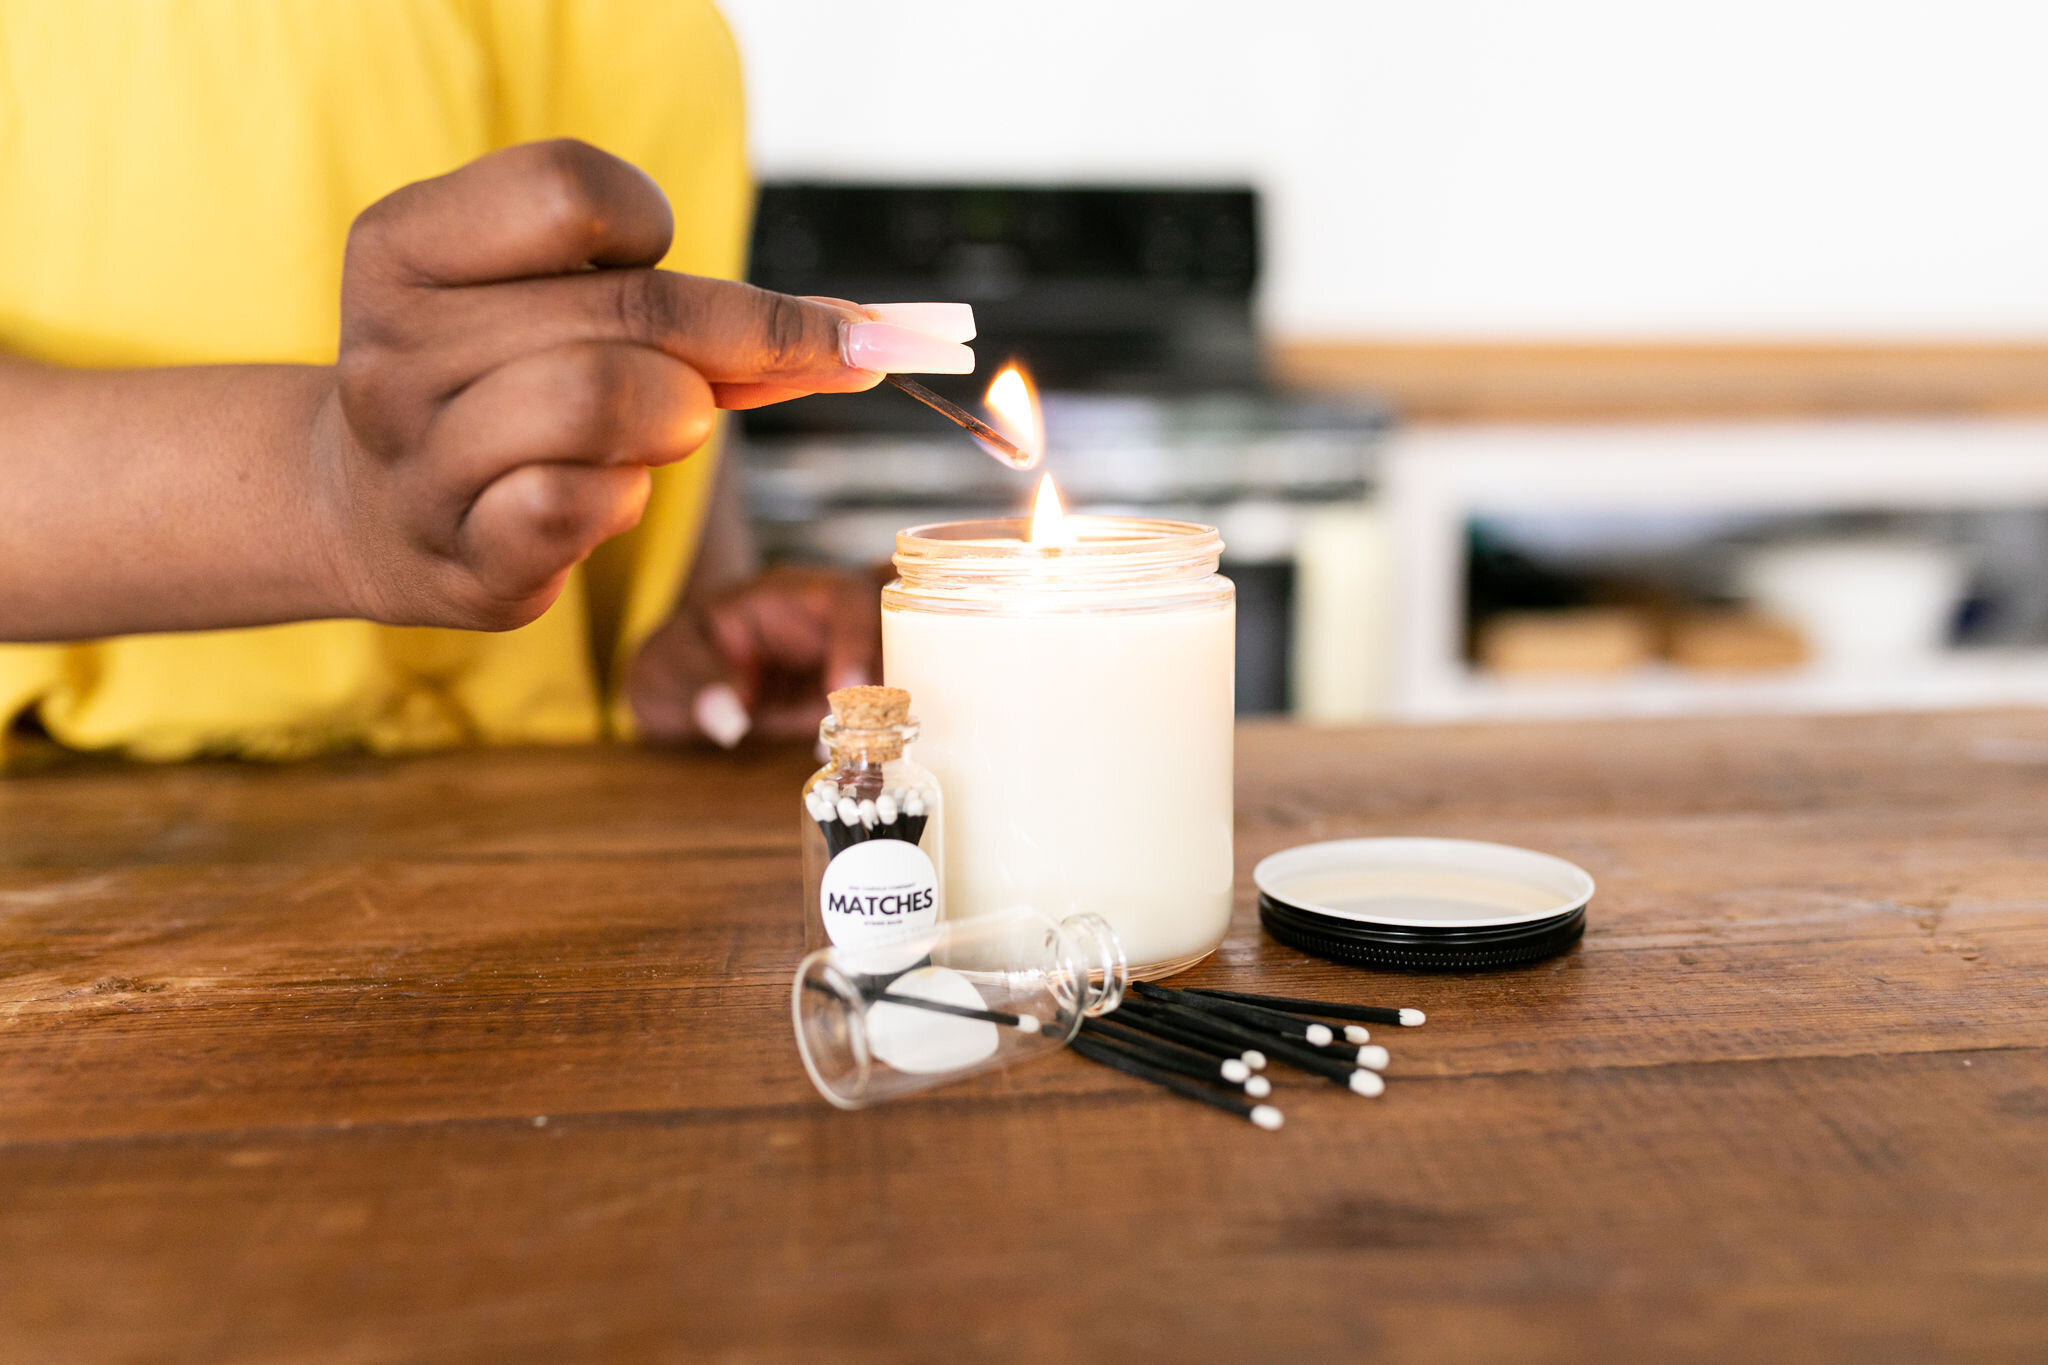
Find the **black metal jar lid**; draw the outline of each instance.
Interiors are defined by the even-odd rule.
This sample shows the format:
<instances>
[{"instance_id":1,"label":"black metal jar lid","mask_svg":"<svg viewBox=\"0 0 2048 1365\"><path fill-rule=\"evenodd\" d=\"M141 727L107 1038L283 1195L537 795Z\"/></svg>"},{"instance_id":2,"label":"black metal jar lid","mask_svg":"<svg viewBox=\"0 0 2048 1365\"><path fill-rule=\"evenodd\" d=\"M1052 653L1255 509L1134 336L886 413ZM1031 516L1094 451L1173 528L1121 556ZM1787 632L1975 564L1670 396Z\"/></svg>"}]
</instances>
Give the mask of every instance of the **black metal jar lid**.
<instances>
[{"instance_id":1,"label":"black metal jar lid","mask_svg":"<svg viewBox=\"0 0 2048 1365\"><path fill-rule=\"evenodd\" d=\"M1530 962L1566 951L1582 936L1594 882L1584 870L1560 858L1503 844L1436 838L1348 839L1300 846L1267 857L1254 869L1262 924L1275 939L1310 954L1359 965L1414 970L1467 971Z\"/></svg>"}]
</instances>

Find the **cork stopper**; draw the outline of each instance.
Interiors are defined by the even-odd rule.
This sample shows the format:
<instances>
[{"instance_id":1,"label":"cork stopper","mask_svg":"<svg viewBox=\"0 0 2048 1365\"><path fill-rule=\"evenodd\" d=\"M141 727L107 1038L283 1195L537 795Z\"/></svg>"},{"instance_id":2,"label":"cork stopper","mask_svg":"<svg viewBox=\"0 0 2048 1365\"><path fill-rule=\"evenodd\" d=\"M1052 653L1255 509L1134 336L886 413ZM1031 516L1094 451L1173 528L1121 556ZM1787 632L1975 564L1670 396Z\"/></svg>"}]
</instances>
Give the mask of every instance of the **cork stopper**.
<instances>
[{"instance_id":1,"label":"cork stopper","mask_svg":"<svg viewBox=\"0 0 2048 1365\"><path fill-rule=\"evenodd\" d=\"M835 753L843 755L859 754L873 761L887 761L901 756L905 739L896 731L910 723L910 695L903 689L883 686L865 685L836 690L827 696L832 711L830 743Z\"/></svg>"}]
</instances>

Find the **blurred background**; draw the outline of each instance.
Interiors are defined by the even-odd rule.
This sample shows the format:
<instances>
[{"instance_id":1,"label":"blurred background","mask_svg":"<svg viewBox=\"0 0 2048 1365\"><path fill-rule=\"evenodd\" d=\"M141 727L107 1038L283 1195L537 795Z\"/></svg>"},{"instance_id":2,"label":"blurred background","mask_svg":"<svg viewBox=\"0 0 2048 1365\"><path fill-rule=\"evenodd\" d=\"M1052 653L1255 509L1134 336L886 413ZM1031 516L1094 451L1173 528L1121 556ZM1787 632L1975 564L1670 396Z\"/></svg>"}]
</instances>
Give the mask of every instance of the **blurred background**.
<instances>
[{"instance_id":1,"label":"blurred background","mask_svg":"<svg viewBox=\"0 0 2048 1365\"><path fill-rule=\"evenodd\" d=\"M1613 3L1178 3L724 0L747 67L760 202L751 269L764 286L869 300L966 299L977 307L982 374L941 388L970 406L1001 361L1020 357L1046 389L1049 465L1077 509L1194 517L1220 526L1240 593L1239 709L1332 721L1925 708L2048 702L2048 189L2038 148L2048 129L2048 8L2015 0L1892 5L1829 0L1672 6ZM920 521L1021 512L1030 492L927 411L887 388L860 400L804 401L748 417L743 432L749 499L772 557L860 563L886 557L895 530Z\"/></svg>"}]
</instances>

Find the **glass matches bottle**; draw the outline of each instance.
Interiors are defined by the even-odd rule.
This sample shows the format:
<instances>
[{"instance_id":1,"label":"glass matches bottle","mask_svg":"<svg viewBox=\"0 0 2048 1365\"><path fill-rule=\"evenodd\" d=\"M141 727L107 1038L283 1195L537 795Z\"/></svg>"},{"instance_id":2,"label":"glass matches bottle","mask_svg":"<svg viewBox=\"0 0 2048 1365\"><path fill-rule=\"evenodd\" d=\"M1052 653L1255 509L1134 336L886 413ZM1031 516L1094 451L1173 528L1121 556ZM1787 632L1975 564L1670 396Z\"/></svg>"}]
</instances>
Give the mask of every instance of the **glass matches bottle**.
<instances>
[{"instance_id":1,"label":"glass matches bottle","mask_svg":"<svg viewBox=\"0 0 2048 1365\"><path fill-rule=\"evenodd\" d=\"M806 948L853 946L896 933L935 926L942 914L941 799L935 778L907 756L907 748L919 735L906 690L864 685L830 693L831 714L820 723L820 737L830 760L804 784L801 832L806 886L804 914Z\"/></svg>"},{"instance_id":2,"label":"glass matches bottle","mask_svg":"<svg viewBox=\"0 0 2048 1365\"><path fill-rule=\"evenodd\" d=\"M837 1107L853 1109L980 1071L1058 1051L1074 1038L1084 1019L1118 1007L1129 977L1116 932L1097 915L1075 915L1058 922L1027 906L998 912L870 938L813 952L802 961L793 984L792 1003L796 1039L807 1071L820 1093Z\"/></svg>"}]
</instances>

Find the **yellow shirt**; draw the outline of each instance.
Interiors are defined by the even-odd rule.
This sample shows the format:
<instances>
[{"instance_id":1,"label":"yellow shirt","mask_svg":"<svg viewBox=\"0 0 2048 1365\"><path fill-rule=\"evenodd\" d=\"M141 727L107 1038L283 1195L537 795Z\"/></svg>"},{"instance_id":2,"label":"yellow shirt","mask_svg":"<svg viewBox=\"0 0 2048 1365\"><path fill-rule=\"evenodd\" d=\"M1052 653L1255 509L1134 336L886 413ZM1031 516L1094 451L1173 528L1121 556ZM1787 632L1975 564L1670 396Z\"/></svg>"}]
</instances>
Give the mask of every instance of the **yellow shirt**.
<instances>
[{"instance_id":1,"label":"yellow shirt","mask_svg":"<svg viewBox=\"0 0 2048 1365\"><path fill-rule=\"evenodd\" d=\"M0 0L0 349L87 367L334 359L342 246L354 214L398 185L445 172L498 146L556 135L578 136L643 166L669 195L677 229L667 268L731 278L741 265L748 205L739 68L730 36L708 0ZM325 621L249 630L123 638L80 645L0 647L0 733L27 709L63 744L162 760L209 752L283 758L346 746L398 752L477 740L563 742L595 738L622 715L604 684L670 608L692 555L714 462L708 450L660 472L642 525L601 548L539 621L500 635Z\"/></svg>"}]
</instances>

